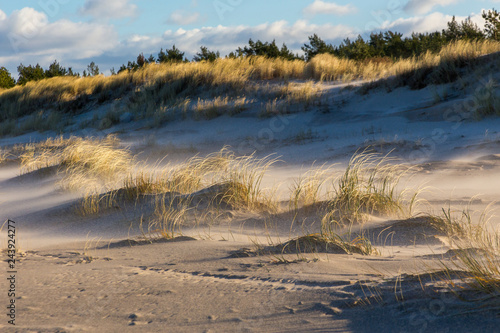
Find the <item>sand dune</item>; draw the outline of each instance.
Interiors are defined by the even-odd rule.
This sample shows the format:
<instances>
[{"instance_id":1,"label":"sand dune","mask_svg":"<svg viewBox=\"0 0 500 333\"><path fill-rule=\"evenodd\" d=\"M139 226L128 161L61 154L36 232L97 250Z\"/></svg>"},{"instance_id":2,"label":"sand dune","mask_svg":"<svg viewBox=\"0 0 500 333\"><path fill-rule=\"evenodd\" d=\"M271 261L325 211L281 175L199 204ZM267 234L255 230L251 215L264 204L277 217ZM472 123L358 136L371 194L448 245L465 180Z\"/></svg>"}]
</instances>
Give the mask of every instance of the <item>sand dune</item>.
<instances>
[{"instance_id":1,"label":"sand dune","mask_svg":"<svg viewBox=\"0 0 500 333\"><path fill-rule=\"evenodd\" d=\"M498 296L489 296L469 286L467 268L455 263L460 251L433 217L451 206L459 210L468 205L477 211L498 206L498 176L500 171L498 118L457 123L441 117L450 105L463 102L463 95L451 94L446 101L436 102L428 90L396 89L390 92L376 90L366 95L331 84L322 84L323 94L343 101L303 112L267 118L256 117L256 110L249 110L232 117L220 117L209 121L179 120L157 129L142 129L139 123L121 124L98 136L116 132L122 148L127 146L136 159L130 169L154 170L175 167L196 154L203 157L228 145L237 157L255 152L255 159L271 155L278 159L264 171L259 187L272 190L258 193L259 204L240 201L238 189L218 181L211 183L207 178L224 179L237 169L224 166L204 178L202 184L189 192L159 190L134 194L120 185L127 175L120 171L112 186L96 193L98 213L82 213L83 189L68 191L60 186L67 174L66 163L21 174L18 160L0 166L0 218L17 221L18 323L14 329L1 322L0 330L16 332L124 332L132 331L163 332L354 332L495 331L498 323ZM350 224L335 226L339 239L325 239L323 218L332 205L332 185L345 171L349 159L356 151L367 147L381 155L388 153L412 170L401 178L394 191L420 191L420 202L410 214L385 214L364 208ZM297 194L297 208L290 203L290 194L301 178L324 183L314 200ZM178 228L161 230L161 222L153 223L160 199L169 203L161 215L165 219L179 219ZM317 178L307 178L306 172L323 165L325 171ZM12 146L13 138L0 140L6 149ZM0 245L6 248L5 225ZM267 194L273 198L274 206L264 200ZM489 220L490 226L498 226L498 219ZM38 134L30 134L32 140L42 140ZM19 137L19 143L28 142L27 136ZM0 289L6 290L3 277Z\"/></svg>"}]
</instances>

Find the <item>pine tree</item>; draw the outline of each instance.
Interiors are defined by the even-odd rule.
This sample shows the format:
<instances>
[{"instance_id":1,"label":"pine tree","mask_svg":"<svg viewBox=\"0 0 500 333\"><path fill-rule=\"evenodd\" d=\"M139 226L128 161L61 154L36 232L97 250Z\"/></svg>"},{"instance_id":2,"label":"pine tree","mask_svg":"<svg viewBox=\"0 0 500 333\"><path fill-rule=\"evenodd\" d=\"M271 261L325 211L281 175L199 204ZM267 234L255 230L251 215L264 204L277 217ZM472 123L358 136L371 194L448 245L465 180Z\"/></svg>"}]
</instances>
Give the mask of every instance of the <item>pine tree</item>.
<instances>
[{"instance_id":1,"label":"pine tree","mask_svg":"<svg viewBox=\"0 0 500 333\"><path fill-rule=\"evenodd\" d=\"M0 67L0 88L8 89L14 87L16 83L14 79L11 76L10 72L4 67Z\"/></svg>"},{"instance_id":2,"label":"pine tree","mask_svg":"<svg viewBox=\"0 0 500 333\"><path fill-rule=\"evenodd\" d=\"M492 10L487 11L483 11L482 16L484 20L485 18L485 32L487 37L494 40L500 40L500 12L499 12L493 8Z\"/></svg>"},{"instance_id":3,"label":"pine tree","mask_svg":"<svg viewBox=\"0 0 500 333\"><path fill-rule=\"evenodd\" d=\"M220 54L219 51L214 52L209 50L208 49L207 47L203 46L200 47L200 52L197 52L195 56L194 55L193 60L197 62L204 61L214 62L216 60L220 58Z\"/></svg>"},{"instance_id":4,"label":"pine tree","mask_svg":"<svg viewBox=\"0 0 500 333\"><path fill-rule=\"evenodd\" d=\"M18 79L17 84L21 85L25 85L27 82L32 81L36 81L41 80L45 78L45 72L42 67L38 64L36 66L28 65L30 66L25 66L21 63L17 68L19 75Z\"/></svg>"}]
</instances>

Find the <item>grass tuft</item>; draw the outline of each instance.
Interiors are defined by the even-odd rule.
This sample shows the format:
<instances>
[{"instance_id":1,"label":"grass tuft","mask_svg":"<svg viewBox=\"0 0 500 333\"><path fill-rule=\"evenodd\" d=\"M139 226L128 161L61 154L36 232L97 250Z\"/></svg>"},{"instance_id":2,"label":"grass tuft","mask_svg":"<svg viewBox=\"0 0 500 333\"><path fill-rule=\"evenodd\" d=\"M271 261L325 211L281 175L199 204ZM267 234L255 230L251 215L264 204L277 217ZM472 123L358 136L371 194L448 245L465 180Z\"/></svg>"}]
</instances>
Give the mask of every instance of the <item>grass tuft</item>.
<instances>
[{"instance_id":1,"label":"grass tuft","mask_svg":"<svg viewBox=\"0 0 500 333\"><path fill-rule=\"evenodd\" d=\"M336 227L365 221L368 215L400 215L409 216L418 193L414 193L409 201L405 200L407 190L398 191L398 186L402 177L408 174L409 168L402 165L388 163L392 160L386 156L381 156L375 153L362 152L354 155L350 160L343 174L333 186L333 197L330 201L328 211L323 218L322 227L324 233L329 233L331 229Z\"/></svg>"},{"instance_id":2,"label":"grass tuft","mask_svg":"<svg viewBox=\"0 0 500 333\"><path fill-rule=\"evenodd\" d=\"M500 235L497 230L493 230L489 222L490 218L486 210L480 213L473 213L470 208L466 208L460 212L455 212L448 208L447 210L443 209L443 217L435 217L437 227L446 232L454 256L451 262L442 262L443 266L449 270L465 270L466 274L464 277L465 282L471 287L480 291L496 295L500 294Z\"/></svg>"}]
</instances>

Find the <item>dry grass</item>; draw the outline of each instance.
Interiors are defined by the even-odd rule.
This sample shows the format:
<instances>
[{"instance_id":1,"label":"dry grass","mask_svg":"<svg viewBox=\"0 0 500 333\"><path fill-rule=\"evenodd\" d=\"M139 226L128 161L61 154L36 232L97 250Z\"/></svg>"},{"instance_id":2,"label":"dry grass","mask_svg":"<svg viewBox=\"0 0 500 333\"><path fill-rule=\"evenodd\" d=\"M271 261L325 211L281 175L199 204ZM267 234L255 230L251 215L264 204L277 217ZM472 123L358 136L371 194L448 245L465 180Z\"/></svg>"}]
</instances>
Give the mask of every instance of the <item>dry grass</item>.
<instances>
[{"instance_id":1,"label":"dry grass","mask_svg":"<svg viewBox=\"0 0 500 333\"><path fill-rule=\"evenodd\" d=\"M238 157L226 147L219 151L208 155L204 157L196 156L176 165L168 164L166 166L149 168L143 165L130 166L131 170L127 171L120 188L103 194L97 191L88 191L81 202L79 212L83 215L96 214L111 207L119 206L121 202L146 198L154 201L153 217L149 222L148 230L162 230L173 237L171 224L174 220L176 224L175 230L179 225L180 213L184 214L189 211L193 211L192 219L203 220L212 215L211 211L218 211L223 207L235 210L264 211L276 211L277 207L273 192L266 191L260 187L265 171L277 160L268 157L260 159L252 155ZM203 207L198 207L200 202L204 202ZM198 208L202 211L198 216ZM173 219L172 214L179 218ZM85 176L90 174L81 174ZM84 183L83 179L79 181Z\"/></svg>"},{"instance_id":2,"label":"dry grass","mask_svg":"<svg viewBox=\"0 0 500 333\"><path fill-rule=\"evenodd\" d=\"M443 211L443 217L434 217L437 228L446 232L455 259L450 262L442 262L443 266L448 270L465 270L464 281L472 288L496 295L500 294L500 235L498 231L493 229L489 223L490 217L487 210L480 212L473 212L469 207L460 211L453 211L449 208Z\"/></svg>"},{"instance_id":3,"label":"dry grass","mask_svg":"<svg viewBox=\"0 0 500 333\"><path fill-rule=\"evenodd\" d=\"M347 254L353 254L370 255L378 253L376 249L372 247L370 242L366 239L360 237L350 241L344 239L337 235L330 237L326 237L320 234L309 234L295 238L280 244L268 246L258 246L258 253L263 254L277 254L281 255L286 254L324 253ZM281 261L287 261L283 257Z\"/></svg>"},{"instance_id":4,"label":"dry grass","mask_svg":"<svg viewBox=\"0 0 500 333\"><path fill-rule=\"evenodd\" d=\"M108 136L102 139L94 138L82 138L72 137L68 139L64 139L60 137L56 139L49 139L43 142L35 144L29 144L24 147L24 153L20 155L21 163L21 172L25 173L50 167L56 166L59 172L63 174L63 178L60 182L60 186L65 189L89 190L91 188L100 189L105 188L117 180L120 174L128 171L132 164L133 159L128 150L124 148L119 147L119 141L113 136Z\"/></svg>"},{"instance_id":5,"label":"dry grass","mask_svg":"<svg viewBox=\"0 0 500 333\"><path fill-rule=\"evenodd\" d=\"M349 162L342 176L336 180L333 186L333 197L329 202L329 208L323 219L322 224L323 233L329 234L333 228L365 221L366 217L373 214L388 216L410 216L418 191L411 194L410 199L406 200L408 190L398 190L398 186L402 177L408 174L409 168L402 165L390 164L391 160L386 156L382 156L374 153L361 152L354 155Z\"/></svg>"},{"instance_id":6,"label":"dry grass","mask_svg":"<svg viewBox=\"0 0 500 333\"><path fill-rule=\"evenodd\" d=\"M77 189L85 191L79 210L82 215L97 214L106 209L119 206L122 201L138 200L147 196L154 201L153 217L149 222L148 230L158 230L172 238L185 221L187 212L193 212L192 219L201 220L212 215L207 212L225 209L277 213L279 206L275 189L262 189L262 181L266 172L278 159L270 157L257 158L253 155L237 156L227 147L203 157L197 155L179 164L148 168L144 165L135 164L128 150L120 147L117 139L111 136L103 139L60 138L26 146L21 158L23 171L27 171L56 166L63 175L60 185L66 189ZM387 157L363 152L353 156L342 176L333 181L331 167L322 166L311 170L295 181L291 188L289 210L296 213L301 206L327 210L321 220L321 237L330 242L341 240L334 230L336 226L363 222L368 214L393 215L410 215L415 193L408 202L404 198L405 191L397 191L398 182L408 171L400 165L392 165ZM344 242L360 244L367 248L369 242L357 238ZM121 183L117 182L118 176L123 179Z\"/></svg>"},{"instance_id":7,"label":"dry grass","mask_svg":"<svg viewBox=\"0 0 500 333\"><path fill-rule=\"evenodd\" d=\"M500 115L500 97L495 90L499 87L498 86L497 82L491 78L487 82L479 87L474 91L473 98L476 107L475 112L475 116L480 119L486 116L493 115Z\"/></svg>"},{"instance_id":8,"label":"dry grass","mask_svg":"<svg viewBox=\"0 0 500 333\"><path fill-rule=\"evenodd\" d=\"M254 57L231 59L220 59L214 62L158 64L151 64L137 71L125 72L109 77L100 76L83 78L67 77L59 77L33 82L0 92L0 107L3 111L0 119L4 124L4 131L12 127L9 121L32 113L48 106L59 111L63 114L78 112L95 102L100 103L129 94L130 109L139 115L147 117L156 115L158 110L172 110L186 100L208 95L208 99L199 106L200 110L211 110L205 117L209 118L224 113L219 110L214 111L218 102L225 106L230 103L224 100L227 96L232 99L238 96L245 98L256 90L255 85L262 80L282 80L286 83L285 96L288 103L309 103L318 97L318 87L311 81L304 84L287 83L291 79L301 80L328 81L374 80L396 76L397 85L409 85L414 88L420 88L427 85L453 81L458 77L460 68L474 63L478 57L500 51L500 42L484 41L470 42L458 41L445 47L437 54L427 53L418 57L388 61L369 60L359 61L340 59L328 54L318 55L308 63L298 60L292 61ZM204 105L210 98L214 99L221 95L225 97L221 100L213 102L214 106ZM53 114L61 117L57 112Z\"/></svg>"},{"instance_id":9,"label":"dry grass","mask_svg":"<svg viewBox=\"0 0 500 333\"><path fill-rule=\"evenodd\" d=\"M500 43L493 41L478 41L472 42L458 41L445 46L438 54L428 53L417 57L381 62L368 60L360 62L347 59L340 59L327 54L318 55L309 62L305 69L306 76L318 80L333 80L350 81L355 79L374 80L398 75L401 84L408 84L415 88L420 88L429 84L455 81L458 76L458 68L473 64L474 60L483 55L494 53L500 51Z\"/></svg>"},{"instance_id":10,"label":"dry grass","mask_svg":"<svg viewBox=\"0 0 500 333\"><path fill-rule=\"evenodd\" d=\"M290 188L290 192L289 209L292 211L296 211L302 207L311 207L311 209L316 209L315 205L323 200L322 188L333 178L332 166L323 165L323 166L317 168L313 167L294 180Z\"/></svg>"}]
</instances>

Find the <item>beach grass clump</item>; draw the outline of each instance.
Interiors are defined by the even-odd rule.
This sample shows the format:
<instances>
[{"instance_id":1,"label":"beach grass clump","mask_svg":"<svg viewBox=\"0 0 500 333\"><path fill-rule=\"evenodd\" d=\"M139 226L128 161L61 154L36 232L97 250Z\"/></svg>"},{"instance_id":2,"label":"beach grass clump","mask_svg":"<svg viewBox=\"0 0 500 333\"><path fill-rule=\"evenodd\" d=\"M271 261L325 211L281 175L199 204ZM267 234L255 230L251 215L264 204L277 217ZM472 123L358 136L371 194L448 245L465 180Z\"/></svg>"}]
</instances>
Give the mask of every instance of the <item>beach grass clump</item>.
<instances>
[{"instance_id":1,"label":"beach grass clump","mask_svg":"<svg viewBox=\"0 0 500 333\"><path fill-rule=\"evenodd\" d=\"M155 207L153 215L148 222L148 234L150 238L161 238L172 239L178 235L182 235L182 227L187 221L189 211L194 209L191 206L189 198L178 200L171 200L171 198L166 198L165 195L160 195L155 198Z\"/></svg>"},{"instance_id":2,"label":"beach grass clump","mask_svg":"<svg viewBox=\"0 0 500 333\"><path fill-rule=\"evenodd\" d=\"M330 237L326 237L321 234L310 234L302 236L290 240L280 245L274 246L281 254L290 253L326 253L355 254L370 255L376 253L376 251L368 240L360 237L351 241L347 241L341 237L337 235Z\"/></svg>"},{"instance_id":3,"label":"beach grass clump","mask_svg":"<svg viewBox=\"0 0 500 333\"><path fill-rule=\"evenodd\" d=\"M496 115L500 115L500 97L496 91L498 88L498 83L494 79L490 78L486 83L481 84L481 86L475 89L473 96L473 100L475 104L475 114L476 118L481 119L487 116Z\"/></svg>"},{"instance_id":4,"label":"beach grass clump","mask_svg":"<svg viewBox=\"0 0 500 333\"><path fill-rule=\"evenodd\" d=\"M165 171L161 176L163 186L155 187L154 183L161 178L147 178L147 186L142 186L147 189L154 188L154 213L148 224L148 230L157 236L171 238L181 233L182 226L186 223L188 214L191 218L199 223L212 216L211 212L216 212L225 209L253 211L273 211L278 208L273 196L261 189L262 179L266 171L276 160L269 157L259 159L253 155L237 157L227 146L219 151L203 157L196 156L170 170Z\"/></svg>"},{"instance_id":5,"label":"beach grass clump","mask_svg":"<svg viewBox=\"0 0 500 333\"><path fill-rule=\"evenodd\" d=\"M24 153L20 156L21 162L21 169L23 173L30 172L44 168L52 167L56 167L63 176L59 184L64 189L83 189L88 190L89 186L100 188L118 179L119 175L129 171L132 164L133 158L128 150L119 146L119 140L114 136L111 135L104 138L84 138L72 137L65 139L61 137L57 139L49 139L40 143L32 144L27 144L24 148Z\"/></svg>"},{"instance_id":6,"label":"beach grass clump","mask_svg":"<svg viewBox=\"0 0 500 333\"><path fill-rule=\"evenodd\" d=\"M407 190L398 190L398 186L402 177L408 174L409 168L399 164L391 164L388 157L373 153L361 152L354 155L350 160L343 174L333 183L333 198L329 200L327 212L322 221L322 231L327 234L331 232L330 228L364 222L368 215L401 216L409 216L418 193L413 193L408 201L406 198Z\"/></svg>"},{"instance_id":7,"label":"beach grass clump","mask_svg":"<svg viewBox=\"0 0 500 333\"><path fill-rule=\"evenodd\" d=\"M304 255L309 254L329 253L334 254L343 254L376 255L378 252L367 239L361 237L351 240L347 240L338 235L332 235L328 237L318 233L314 233L296 237L278 244L273 244L266 246L254 241L256 248L255 252L241 251L236 251L232 256L267 255L271 255L277 258L278 262L285 263L292 262L283 256L291 253L297 255L300 259L305 260Z\"/></svg>"},{"instance_id":8,"label":"beach grass clump","mask_svg":"<svg viewBox=\"0 0 500 333\"><path fill-rule=\"evenodd\" d=\"M164 224L171 220L170 216L180 199L186 207L192 204L196 207L201 201L208 203L202 208L208 211L221 209L221 207L254 211L274 211L278 208L273 192L262 189L261 183L267 169L278 160L270 157L257 158L253 155L245 156L237 156L227 147L223 147L220 151L203 156L196 155L179 164L168 164L162 167L147 168L143 165L130 166L125 173L120 187L107 193L91 192L87 193L81 202L83 215L99 213L99 208L107 208L115 206L121 202L135 200L146 197L155 198L155 221L164 221L156 223ZM72 173L73 177L80 176L79 183L85 183L89 173ZM163 215L168 216L162 220Z\"/></svg>"},{"instance_id":9,"label":"beach grass clump","mask_svg":"<svg viewBox=\"0 0 500 333\"><path fill-rule=\"evenodd\" d=\"M277 162L278 158L273 158L269 156L262 158L256 158L253 153L252 155L238 157L234 158L232 162L225 171L220 180L221 183L227 184L227 188L221 199L225 202L237 208L241 208L251 210L275 210L276 206L271 193L266 193L262 188L262 181L267 169Z\"/></svg>"},{"instance_id":10,"label":"beach grass clump","mask_svg":"<svg viewBox=\"0 0 500 333\"><path fill-rule=\"evenodd\" d=\"M443 209L443 216L435 217L436 227L445 232L454 256L451 262L442 261L442 265L448 270L458 270L465 271L464 280L470 287L488 293L498 295L500 294L500 235L498 231L494 229L490 223L491 216L487 213L487 209L479 213L471 211L471 208L466 208L461 211L452 211L449 207L447 210Z\"/></svg>"},{"instance_id":11,"label":"beach grass clump","mask_svg":"<svg viewBox=\"0 0 500 333\"><path fill-rule=\"evenodd\" d=\"M332 173L331 166L323 165L319 167L314 167L307 171L302 175L294 180L289 189L290 191L289 209L296 212L299 208L303 207L313 209L317 209L316 204L321 203L324 199L322 190L328 182L332 180Z\"/></svg>"}]
</instances>

